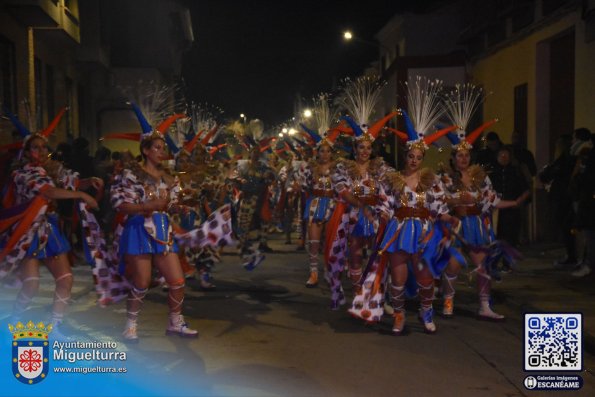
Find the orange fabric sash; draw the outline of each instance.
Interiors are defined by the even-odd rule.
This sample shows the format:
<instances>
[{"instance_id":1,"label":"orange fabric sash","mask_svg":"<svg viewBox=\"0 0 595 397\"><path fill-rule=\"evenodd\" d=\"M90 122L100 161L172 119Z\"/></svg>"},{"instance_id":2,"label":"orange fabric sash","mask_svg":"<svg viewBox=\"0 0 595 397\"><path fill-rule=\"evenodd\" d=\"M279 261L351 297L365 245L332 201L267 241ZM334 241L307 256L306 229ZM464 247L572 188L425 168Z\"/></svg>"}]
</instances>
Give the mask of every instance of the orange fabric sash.
<instances>
[{"instance_id":1,"label":"orange fabric sash","mask_svg":"<svg viewBox=\"0 0 595 397\"><path fill-rule=\"evenodd\" d=\"M48 200L41 195L37 195L31 202L25 211L20 214L5 220L4 220L0 226L0 231L6 230L18 221L18 224L0 255L0 260L2 260L15 246L20 240L22 236L26 234L44 206L47 206Z\"/></svg>"},{"instance_id":2,"label":"orange fabric sash","mask_svg":"<svg viewBox=\"0 0 595 397\"><path fill-rule=\"evenodd\" d=\"M346 210L347 204L343 202L337 202L335 209L331 217L326 226L325 256L325 263L328 264L329 260L330 253L331 247L338 229L341 222L342 217Z\"/></svg>"}]
</instances>

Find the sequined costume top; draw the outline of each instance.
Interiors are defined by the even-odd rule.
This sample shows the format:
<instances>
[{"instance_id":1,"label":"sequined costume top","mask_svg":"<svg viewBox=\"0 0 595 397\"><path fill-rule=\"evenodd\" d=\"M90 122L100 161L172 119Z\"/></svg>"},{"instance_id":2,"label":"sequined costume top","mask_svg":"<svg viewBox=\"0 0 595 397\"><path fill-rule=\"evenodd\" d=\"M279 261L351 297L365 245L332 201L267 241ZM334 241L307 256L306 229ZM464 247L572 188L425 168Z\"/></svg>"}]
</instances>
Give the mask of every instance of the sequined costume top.
<instances>
[{"instance_id":1,"label":"sequined costume top","mask_svg":"<svg viewBox=\"0 0 595 397\"><path fill-rule=\"evenodd\" d=\"M345 193L350 193L364 204L363 208L349 206L349 232L351 236L358 237L368 237L372 236L376 233L378 226L378 219L372 220L370 219L375 216L375 208L379 203L382 188L381 184L386 174L392 170L381 158L377 158L370 161L366 171L362 174L359 170L356 161L344 160L338 163L331 177L339 201L346 202L344 197Z\"/></svg>"},{"instance_id":2,"label":"sequined costume top","mask_svg":"<svg viewBox=\"0 0 595 397\"><path fill-rule=\"evenodd\" d=\"M472 246L480 246L488 244L494 241L494 233L491 222L491 215L492 211L500 201L498 194L493 188L490 180L480 165L471 165L468 170L470 176L471 182L469 186L465 186L461 179L460 175L452 170L443 172L440 177L445 188L446 200L459 199L464 192L473 198L474 202L470 204L459 204L451 206L451 212L461 220L461 227L460 232L462 237Z\"/></svg>"},{"instance_id":3,"label":"sequined costume top","mask_svg":"<svg viewBox=\"0 0 595 397\"><path fill-rule=\"evenodd\" d=\"M64 167L59 162L50 161L43 166L29 163L13 171L11 184L9 185L4 198L4 203L7 208L3 209L0 218L3 232L0 236L0 244L4 249L5 258L0 266L0 277L12 272L21 260L27 257L35 257L39 259L43 259L61 254L69 251L71 247L61 230L55 204L53 200L46 199L42 194L47 188L57 187L75 191L78 184L78 173Z\"/></svg>"},{"instance_id":4,"label":"sequined costume top","mask_svg":"<svg viewBox=\"0 0 595 397\"><path fill-rule=\"evenodd\" d=\"M308 194L303 218L309 222L315 222L322 223L328 221L334 209L336 200L336 194L332 182L331 173L335 165L331 163L327 169L323 172L318 162L312 161L308 163L305 163L300 167L298 180L302 188Z\"/></svg>"},{"instance_id":5,"label":"sequined costume top","mask_svg":"<svg viewBox=\"0 0 595 397\"><path fill-rule=\"evenodd\" d=\"M120 255L127 254L149 254L173 252L177 252L177 247L174 243L172 226L167 211L154 211L150 213L130 215L126 217L124 229L120 238ZM141 204L157 199L165 199L169 201L168 209L177 204L181 187L178 177L166 176L156 179L147 173L139 166L132 169L124 169L111 187L111 200L113 207L117 209L124 203Z\"/></svg>"},{"instance_id":6,"label":"sequined costume top","mask_svg":"<svg viewBox=\"0 0 595 397\"><path fill-rule=\"evenodd\" d=\"M429 168L425 168L420 171L420 177L417 185L413 190L406 182L404 176L401 172L394 172L387 174L387 182L388 190L382 193L379 211L384 212L390 219L386 227L384 237L380 246L381 250L388 252L404 251L411 254L422 252L431 236L433 220L441 215L448 213L448 207L444 199L444 190L440 180Z\"/></svg>"}]
</instances>

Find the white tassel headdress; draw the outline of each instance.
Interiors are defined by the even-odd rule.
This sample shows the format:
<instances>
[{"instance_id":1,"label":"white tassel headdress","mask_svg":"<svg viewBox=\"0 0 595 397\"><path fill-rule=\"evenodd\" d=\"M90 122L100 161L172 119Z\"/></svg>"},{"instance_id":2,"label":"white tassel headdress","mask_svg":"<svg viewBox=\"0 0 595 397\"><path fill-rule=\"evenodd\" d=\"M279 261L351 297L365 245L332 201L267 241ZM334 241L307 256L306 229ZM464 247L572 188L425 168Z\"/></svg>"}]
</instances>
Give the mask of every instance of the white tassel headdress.
<instances>
[{"instance_id":1,"label":"white tassel headdress","mask_svg":"<svg viewBox=\"0 0 595 397\"><path fill-rule=\"evenodd\" d=\"M440 105L440 95L442 88L442 81L437 79L431 80L428 78L420 76L416 76L413 82L406 82L407 94L407 106L408 112L402 111L406 126L408 136L407 147L409 151L413 148L417 148L423 151L428 149L425 137L438 121L445 111Z\"/></svg>"}]
</instances>

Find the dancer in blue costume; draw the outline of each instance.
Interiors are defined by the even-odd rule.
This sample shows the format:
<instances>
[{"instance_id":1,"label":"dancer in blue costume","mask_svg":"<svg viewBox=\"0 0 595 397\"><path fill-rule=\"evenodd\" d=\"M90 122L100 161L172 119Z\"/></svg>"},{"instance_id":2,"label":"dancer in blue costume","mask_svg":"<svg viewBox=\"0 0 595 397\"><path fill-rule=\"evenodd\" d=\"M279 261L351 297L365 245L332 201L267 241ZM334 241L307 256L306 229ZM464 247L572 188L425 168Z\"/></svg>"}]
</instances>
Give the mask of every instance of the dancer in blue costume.
<instances>
[{"instance_id":1,"label":"dancer in blue costume","mask_svg":"<svg viewBox=\"0 0 595 397\"><path fill-rule=\"evenodd\" d=\"M378 81L365 77L348 83L345 89L343 102L345 107L353 117L345 116L341 117L349 124L351 134L354 135L353 147L355 159L338 161L331 178L337 197L337 204L327 225L325 251L325 259L331 291L331 310L337 310L346 302L340 278L345 265L345 257L348 252L349 276L354 286L359 283L362 273L363 250L366 245L371 246L378 229L379 222L374 208L379 203L380 184L384 177L392 168L385 164L382 158L372 158L372 144L385 124L398 113L393 111L370 126L369 121L373 108L380 94L382 86Z\"/></svg>"},{"instance_id":2,"label":"dancer in blue costume","mask_svg":"<svg viewBox=\"0 0 595 397\"><path fill-rule=\"evenodd\" d=\"M390 270L391 282L390 294L394 315L393 333L398 335L403 332L405 325L405 313L404 309L405 287L409 271L413 271L419 291L421 303L419 316L427 333L433 333L437 330L433 320L433 276L427 264L422 259L422 254L431 240L434 220L440 218L446 222L458 221L448 215L448 209L443 199L444 192L438 178L430 169L421 167L428 144L446 132L437 133L432 136L423 138L409 128L410 138L406 147L405 167L403 171L392 172L387 175L387 189L381 196L382 200L380 206L381 216L387 224L379 246L378 257L372 259L366 272L362 290L354 299L350 314L368 321L379 321L383 311L382 301L384 297L383 285L386 271Z\"/></svg>"},{"instance_id":3,"label":"dancer in blue costume","mask_svg":"<svg viewBox=\"0 0 595 397\"><path fill-rule=\"evenodd\" d=\"M133 342L138 340L137 329L137 319L145 296L151 281L152 267L153 263L165 279L169 287L168 295L169 319L165 334L193 338L198 337L198 332L187 325L181 312L184 298L185 280L178 256L178 240L190 246L223 245L228 242L231 229L229 222L229 207L223 207L220 213L212 215L205 228L199 229L186 233L176 228L169 215L187 210L180 202L180 180L172 176L160 164L167 157L165 139L163 133L173 121L184 115L175 115L169 118L154 130L145 118L137 106L133 104L133 108L140 122L142 129L140 148L143 159L142 163L131 162L116 179L111 191L112 204L116 210L127 216L123 229L114 236L114 247L120 259L120 271L131 284L127 302L127 320L124 333L124 339Z\"/></svg>"},{"instance_id":4,"label":"dancer in blue costume","mask_svg":"<svg viewBox=\"0 0 595 397\"><path fill-rule=\"evenodd\" d=\"M441 179L445 187L446 195L446 200L454 215L461 219L461 224L458 234L458 247L464 249L476 267L477 284L480 306L478 313L478 318L495 321L504 320L504 316L493 311L490 305L491 277L491 270L486 262L490 247L495 241L494 233L491 221L491 213L496 208L511 208L519 205L520 198L514 201L508 200L500 200L483 168L479 165L471 165L471 157L470 153L472 138L461 136L452 135L448 138L455 142L451 157L452 168L442 174ZM448 317L453 316L455 290L453 286L462 267L461 259L453 256L444 272L442 286L442 292L444 297L443 316Z\"/></svg>"},{"instance_id":5,"label":"dancer in blue costume","mask_svg":"<svg viewBox=\"0 0 595 397\"><path fill-rule=\"evenodd\" d=\"M451 249L462 248L476 267L477 284L480 307L478 313L479 318L494 321L504 320L504 316L494 312L490 305L491 277L492 273L490 257L495 249L499 249L500 244L496 242L491 220L492 211L496 208L507 208L518 206L520 198L514 201L508 200L501 200L492 187L490 179L480 165L471 165L471 153L472 145L485 129L497 122L496 118L486 122L467 135L465 131L469 121L477 108L486 97L481 88L468 84L458 85L445 96L446 113L452 123L458 126L457 132L447 134L452 146L450 166L442 172L441 179L445 187L446 199L452 214L461 220L455 244ZM465 262L460 252L452 255L444 272L442 283L442 292L444 299L443 316L452 317L454 309L455 282Z\"/></svg>"},{"instance_id":6,"label":"dancer in blue costume","mask_svg":"<svg viewBox=\"0 0 595 397\"><path fill-rule=\"evenodd\" d=\"M56 211L56 200L71 199L80 200L83 204L79 204L82 210L96 209L98 205L96 199L77 189L84 189L92 186L97 189L103 189L103 181L99 178L79 179L77 173L65 168L61 163L51 160L48 155L48 137L55 129L66 110L64 107L47 129L33 134L6 108L5 111L11 119L24 138L21 155L2 199L4 209L0 213L0 245L3 249L0 255L0 279L16 270L22 285L15 302L12 316L15 321L22 320L22 315L38 291L40 282L40 266L43 261L55 280L54 296L50 321L54 329L53 335L62 338L59 328L70 300L73 278L71 267L67 255L71 250L68 240L61 230L59 216ZM93 216L95 229L100 227Z\"/></svg>"},{"instance_id":7,"label":"dancer in blue costume","mask_svg":"<svg viewBox=\"0 0 595 397\"><path fill-rule=\"evenodd\" d=\"M318 286L318 270L319 252L322 234L328 221L335 207L335 194L331 179L331 172L335 165L333 158L333 149L334 143L340 132L336 130L330 133L329 131L333 116L329 109L326 95L321 95L316 103L314 113L318 126L318 132L312 130L303 125L301 126L310 136L315 144L316 152L316 158L305 165L300 171L301 175L299 179L302 185L302 189L308 194L303 217L307 224L307 234L310 274L305 287L312 288Z\"/></svg>"},{"instance_id":8,"label":"dancer in blue costume","mask_svg":"<svg viewBox=\"0 0 595 397\"><path fill-rule=\"evenodd\" d=\"M369 322L379 321L384 313L384 288L386 276L389 271L392 280L390 291L394 320L392 332L397 335L401 335L405 327L405 286L410 270L415 276L421 302L419 317L423 324L425 333L436 333L436 326L433 321L433 307L434 285L433 276L427 263L422 260L422 254L432 240L433 222L437 219L455 223L458 219L448 216L448 209L443 199L444 193L439 179L430 169L421 167L428 145L455 127L445 129L428 136L424 136L440 116L436 100L440 90L440 83L432 82L418 78L415 85L409 88L408 105L413 114L414 124L404 110L402 112L407 132L404 170L387 174L378 209L386 226L383 235L379 237L378 250L371 256L362 278L361 289L354 298L349 314Z\"/></svg>"}]
</instances>

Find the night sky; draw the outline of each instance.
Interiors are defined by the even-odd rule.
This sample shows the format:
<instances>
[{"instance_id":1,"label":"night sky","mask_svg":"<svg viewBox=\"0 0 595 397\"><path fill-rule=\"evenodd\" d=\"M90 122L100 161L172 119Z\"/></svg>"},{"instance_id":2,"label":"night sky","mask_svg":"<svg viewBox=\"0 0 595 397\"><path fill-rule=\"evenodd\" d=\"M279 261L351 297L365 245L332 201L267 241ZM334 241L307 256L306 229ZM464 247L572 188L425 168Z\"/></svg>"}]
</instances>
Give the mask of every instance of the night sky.
<instances>
[{"instance_id":1,"label":"night sky","mask_svg":"<svg viewBox=\"0 0 595 397\"><path fill-rule=\"evenodd\" d=\"M291 118L295 99L298 95L308 101L317 93L330 91L337 81L346 77L356 77L373 61L378 59L378 49L369 44L355 42L344 43L341 32L350 28L356 36L375 42L374 36L396 12L419 9L421 1L371 0L353 2L345 1L317 1L303 0L298 2L257 0L247 1L218 0L198 1L182 1L189 8L192 15L195 44L184 60L183 74L187 89L187 96L196 102L205 102L223 109L227 118L239 118L239 113L245 113L248 119L261 118L267 128Z\"/></svg>"}]
</instances>

